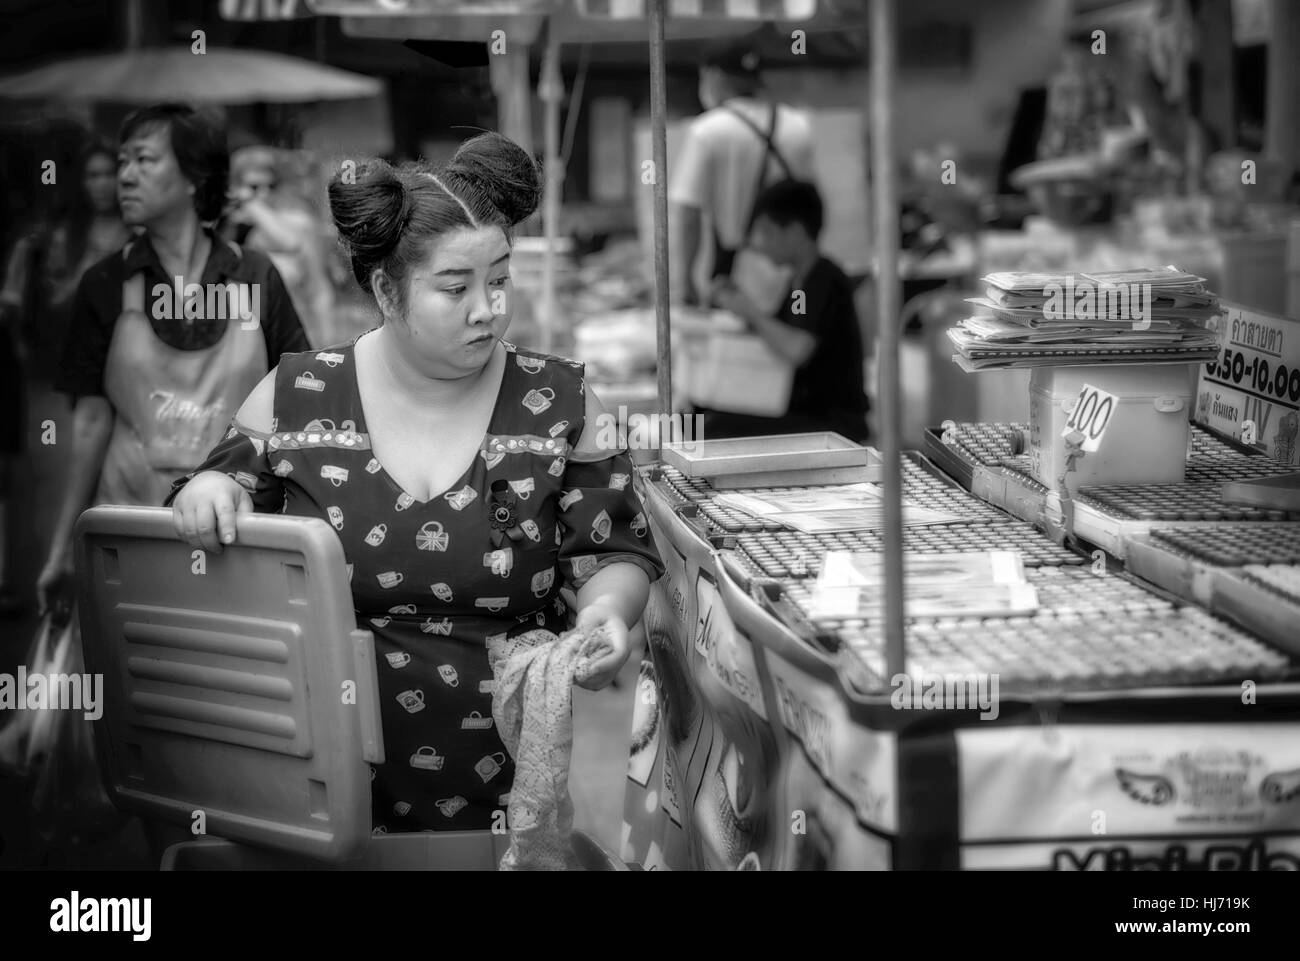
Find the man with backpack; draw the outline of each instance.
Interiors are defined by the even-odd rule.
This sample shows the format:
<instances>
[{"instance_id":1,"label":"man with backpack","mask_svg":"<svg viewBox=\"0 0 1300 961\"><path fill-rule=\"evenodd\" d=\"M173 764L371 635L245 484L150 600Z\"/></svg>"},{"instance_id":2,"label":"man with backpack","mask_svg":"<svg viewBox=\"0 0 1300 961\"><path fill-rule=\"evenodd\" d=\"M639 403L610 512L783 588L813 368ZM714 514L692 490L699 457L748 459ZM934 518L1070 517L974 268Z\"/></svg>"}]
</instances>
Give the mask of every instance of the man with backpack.
<instances>
[{"instance_id":1,"label":"man with backpack","mask_svg":"<svg viewBox=\"0 0 1300 961\"><path fill-rule=\"evenodd\" d=\"M747 37L712 45L703 56L700 71L700 99L706 111L692 121L670 172L669 197L679 232L670 250L670 281L675 303L708 303L710 286L698 291L692 279L693 267L703 245L713 248L711 279L730 277L743 288L766 272L771 289L779 296L786 289L780 270L746 247L756 200L765 186L783 180L814 181L812 126L807 114L762 97L760 81L761 58L757 48L761 31ZM762 290L749 289L752 296L764 300Z\"/></svg>"}]
</instances>

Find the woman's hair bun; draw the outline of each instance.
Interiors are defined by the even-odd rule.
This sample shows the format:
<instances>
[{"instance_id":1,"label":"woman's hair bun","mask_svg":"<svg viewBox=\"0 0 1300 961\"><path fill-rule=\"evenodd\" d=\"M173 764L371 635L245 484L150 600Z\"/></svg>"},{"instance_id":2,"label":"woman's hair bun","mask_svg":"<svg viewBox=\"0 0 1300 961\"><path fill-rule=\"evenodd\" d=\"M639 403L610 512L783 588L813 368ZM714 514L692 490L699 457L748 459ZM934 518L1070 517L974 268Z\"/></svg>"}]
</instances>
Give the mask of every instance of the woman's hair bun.
<instances>
[{"instance_id":1,"label":"woman's hair bun","mask_svg":"<svg viewBox=\"0 0 1300 961\"><path fill-rule=\"evenodd\" d=\"M412 199L397 170L383 160L364 161L353 169L349 161L331 180L328 187L330 209L340 237L350 252L356 279L369 292L369 273L395 249L410 218L412 210Z\"/></svg>"},{"instance_id":2,"label":"woman's hair bun","mask_svg":"<svg viewBox=\"0 0 1300 961\"><path fill-rule=\"evenodd\" d=\"M512 140L498 133L490 132L478 135L463 143L445 167L442 174L445 178L462 180L484 196L510 225L516 225L534 213L540 204L542 188L540 167L527 152Z\"/></svg>"}]
</instances>

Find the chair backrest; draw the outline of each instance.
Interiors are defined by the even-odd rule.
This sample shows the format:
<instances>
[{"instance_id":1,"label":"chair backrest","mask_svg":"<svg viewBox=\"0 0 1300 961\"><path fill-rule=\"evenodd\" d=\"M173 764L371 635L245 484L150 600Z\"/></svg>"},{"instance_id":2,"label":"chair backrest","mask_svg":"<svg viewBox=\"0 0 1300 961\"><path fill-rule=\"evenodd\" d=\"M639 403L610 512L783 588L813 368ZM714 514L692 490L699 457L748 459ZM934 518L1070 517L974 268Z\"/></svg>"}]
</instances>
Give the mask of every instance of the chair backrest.
<instances>
[{"instance_id":1,"label":"chair backrest","mask_svg":"<svg viewBox=\"0 0 1300 961\"><path fill-rule=\"evenodd\" d=\"M367 762L383 761L373 639L369 632L356 629L342 547L330 526L320 520L261 515L240 517L239 540L218 554L196 550L176 538L170 509L98 507L81 515L76 536L78 602L87 673L103 675L103 715L96 727L96 747L106 788L118 807L151 818L190 825L193 831L333 862L361 858L370 835L370 773Z\"/></svg>"}]
</instances>

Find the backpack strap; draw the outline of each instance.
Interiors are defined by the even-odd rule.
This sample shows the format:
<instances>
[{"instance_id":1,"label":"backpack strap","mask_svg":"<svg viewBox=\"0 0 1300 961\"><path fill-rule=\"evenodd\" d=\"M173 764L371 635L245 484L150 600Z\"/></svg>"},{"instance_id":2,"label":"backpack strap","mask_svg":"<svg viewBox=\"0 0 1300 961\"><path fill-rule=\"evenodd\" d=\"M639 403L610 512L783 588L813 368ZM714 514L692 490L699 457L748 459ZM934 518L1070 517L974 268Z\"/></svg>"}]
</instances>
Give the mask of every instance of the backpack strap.
<instances>
[{"instance_id":1,"label":"backpack strap","mask_svg":"<svg viewBox=\"0 0 1300 961\"><path fill-rule=\"evenodd\" d=\"M745 230L746 239L752 229L756 214L757 202L767 184L767 173L769 157L775 157L787 179L793 179L790 166L774 143L778 117L778 106L774 102L771 106L769 128L766 133L740 111L731 106L724 106L728 111L739 119L759 137L763 140L765 149L760 168L760 176L755 192Z\"/></svg>"}]
</instances>

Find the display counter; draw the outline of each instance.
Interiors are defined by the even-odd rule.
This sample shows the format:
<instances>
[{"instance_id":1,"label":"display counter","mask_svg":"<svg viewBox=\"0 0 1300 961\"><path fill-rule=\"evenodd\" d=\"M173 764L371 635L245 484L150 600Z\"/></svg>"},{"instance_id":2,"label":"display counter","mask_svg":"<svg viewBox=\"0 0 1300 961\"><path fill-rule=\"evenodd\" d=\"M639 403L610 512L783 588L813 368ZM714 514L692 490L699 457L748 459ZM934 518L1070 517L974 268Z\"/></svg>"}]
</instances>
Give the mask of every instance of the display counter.
<instances>
[{"instance_id":1,"label":"display counter","mask_svg":"<svg viewBox=\"0 0 1300 961\"><path fill-rule=\"evenodd\" d=\"M1027 522L969 492L920 454L908 454L904 464L904 500L955 515L956 523L905 530L905 552L1017 550L1040 600L1037 613L1027 617L910 619L906 627L909 681L884 676L882 634L871 620L814 620L808 616L808 591L827 549L881 550L875 532L805 535L720 506L708 484L660 466L643 469L639 479L668 574L654 586L646 617L648 652L638 683L621 856L648 869L921 869L1192 870L1300 869L1300 688L1294 655L1201 604L1135 577L1115 560L1076 549L1072 534L1056 542ZM951 678L938 693L924 679Z\"/></svg>"}]
</instances>

